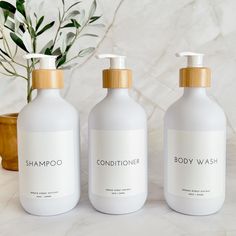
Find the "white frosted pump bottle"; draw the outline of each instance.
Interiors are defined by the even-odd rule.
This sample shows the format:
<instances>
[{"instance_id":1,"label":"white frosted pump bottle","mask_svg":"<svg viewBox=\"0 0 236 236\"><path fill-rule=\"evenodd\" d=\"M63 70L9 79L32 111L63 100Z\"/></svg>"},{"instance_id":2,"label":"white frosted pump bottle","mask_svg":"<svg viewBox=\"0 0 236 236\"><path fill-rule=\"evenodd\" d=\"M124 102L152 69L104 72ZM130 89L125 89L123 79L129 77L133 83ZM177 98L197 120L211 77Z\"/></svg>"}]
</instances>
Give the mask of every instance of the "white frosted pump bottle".
<instances>
[{"instance_id":1,"label":"white frosted pump bottle","mask_svg":"<svg viewBox=\"0 0 236 236\"><path fill-rule=\"evenodd\" d=\"M222 207L225 197L225 173L226 151L226 119L223 110L206 95L206 87L210 87L211 81L211 72L209 68L203 67L202 61L203 59L203 54L187 52L177 54L177 56L186 56L188 60L188 67L180 69L180 87L184 87L184 92L181 98L168 108L164 120L164 142L165 168L164 189L166 201L171 208L181 213L192 215L208 215L216 212Z\"/></svg>"},{"instance_id":2,"label":"white frosted pump bottle","mask_svg":"<svg viewBox=\"0 0 236 236\"><path fill-rule=\"evenodd\" d=\"M125 68L125 57L111 54L99 55L99 58L110 58L110 69L103 70L103 87L107 89L107 94L105 98L93 108L89 116L89 197L94 208L101 212L111 214L124 214L136 211L144 205L147 195L147 121L145 112L142 107L133 100L128 93L132 83L132 74L131 70Z\"/></svg>"},{"instance_id":3,"label":"white frosted pump bottle","mask_svg":"<svg viewBox=\"0 0 236 236\"><path fill-rule=\"evenodd\" d=\"M79 179L79 118L76 109L64 100L60 95L60 91L63 87L63 71L55 68L55 56L50 56L38 54L29 54L25 56L27 59L36 58L40 58L40 69L33 70L32 75L32 85L33 89L37 89L37 95L35 99L23 108L18 117L17 123L18 133L19 178L20 196L20 201L24 209L28 212L32 214L44 216L60 214L74 208L78 202L80 194Z\"/></svg>"}]
</instances>

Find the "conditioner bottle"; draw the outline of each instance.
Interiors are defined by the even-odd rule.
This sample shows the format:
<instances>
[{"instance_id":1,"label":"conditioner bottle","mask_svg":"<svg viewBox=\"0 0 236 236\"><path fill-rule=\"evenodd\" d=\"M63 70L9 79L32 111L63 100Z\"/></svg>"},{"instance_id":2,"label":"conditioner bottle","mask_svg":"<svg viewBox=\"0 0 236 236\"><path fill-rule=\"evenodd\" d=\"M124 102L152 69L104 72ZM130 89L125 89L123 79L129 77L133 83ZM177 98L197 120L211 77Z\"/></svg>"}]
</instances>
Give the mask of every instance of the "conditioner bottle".
<instances>
[{"instance_id":1,"label":"conditioner bottle","mask_svg":"<svg viewBox=\"0 0 236 236\"><path fill-rule=\"evenodd\" d=\"M94 208L101 212L111 214L123 214L133 212L141 208L145 202L147 195L147 125L146 114L142 107L133 100L129 95L129 89L132 85L132 71L125 68L125 57L116 55L100 55L99 58L106 58L110 59L110 68L103 71L103 88L107 89L107 96L93 108L89 116L89 197Z\"/></svg>"}]
</instances>

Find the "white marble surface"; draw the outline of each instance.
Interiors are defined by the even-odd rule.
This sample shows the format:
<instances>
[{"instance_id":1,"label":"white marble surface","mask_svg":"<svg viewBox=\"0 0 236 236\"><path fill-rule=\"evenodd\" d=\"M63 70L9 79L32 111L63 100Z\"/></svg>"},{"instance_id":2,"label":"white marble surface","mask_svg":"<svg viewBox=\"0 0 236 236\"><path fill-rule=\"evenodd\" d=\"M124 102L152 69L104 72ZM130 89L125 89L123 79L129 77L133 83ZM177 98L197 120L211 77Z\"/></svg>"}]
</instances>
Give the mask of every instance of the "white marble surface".
<instances>
[{"instance_id":1,"label":"white marble surface","mask_svg":"<svg viewBox=\"0 0 236 236\"><path fill-rule=\"evenodd\" d=\"M235 159L236 149L236 48L236 0L230 0L141 0L137 1L125 0L98 0L98 12L103 14L101 21L106 27L98 30L100 37L93 41L83 41L82 45L94 45L98 48L91 56L81 59L77 68L66 72L66 86L63 92L64 97L78 109L81 115L82 159L82 186L83 194L79 206L68 214L49 218L31 216L25 213L21 208L18 201L17 182L17 173L0 170L0 235L91 235L173 235L193 235L212 236L225 235L229 236L236 235L236 163ZM178 214L170 210L166 205L163 199L162 182L162 135L163 115L168 106L178 98L182 92L178 87L178 68L185 65L184 59L175 58L174 53L183 50L191 50L206 53L205 64L213 69L213 84L209 94L212 98L222 106L225 111L228 120L227 193L226 201L223 209L217 214L205 217L191 217ZM98 213L92 209L87 199L87 159L86 155L87 141L87 116L92 107L104 96L105 92L101 87L101 70L107 66L108 62L95 60L94 54L108 52L120 53L128 56L128 67L133 69L134 75L134 87L130 94L142 104L148 114L149 136L149 197L144 209L136 213L123 216L110 216ZM25 82L17 78L13 79L0 78L0 113L19 111L25 104ZM48 16L53 17L56 8L54 6L56 1L45 1ZM84 1L85 6L90 1ZM34 4L39 1L31 0Z\"/></svg>"}]
</instances>

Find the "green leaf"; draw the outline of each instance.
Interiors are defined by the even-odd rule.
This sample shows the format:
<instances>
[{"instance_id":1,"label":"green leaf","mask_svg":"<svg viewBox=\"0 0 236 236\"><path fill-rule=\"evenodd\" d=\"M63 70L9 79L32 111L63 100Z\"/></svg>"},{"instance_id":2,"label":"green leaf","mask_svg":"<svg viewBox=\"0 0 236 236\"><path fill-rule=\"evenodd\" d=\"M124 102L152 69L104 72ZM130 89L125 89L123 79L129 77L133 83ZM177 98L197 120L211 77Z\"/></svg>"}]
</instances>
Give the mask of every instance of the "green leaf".
<instances>
[{"instance_id":1,"label":"green leaf","mask_svg":"<svg viewBox=\"0 0 236 236\"><path fill-rule=\"evenodd\" d=\"M74 24L70 22L71 23L68 23L65 25L60 28L63 28L74 27Z\"/></svg>"},{"instance_id":2,"label":"green leaf","mask_svg":"<svg viewBox=\"0 0 236 236\"><path fill-rule=\"evenodd\" d=\"M63 55L65 53L67 46L66 37L64 34L63 37L60 47L60 49Z\"/></svg>"},{"instance_id":3,"label":"green leaf","mask_svg":"<svg viewBox=\"0 0 236 236\"><path fill-rule=\"evenodd\" d=\"M36 33L33 27L31 26L29 26L29 32L32 38L35 38L36 37Z\"/></svg>"},{"instance_id":4,"label":"green leaf","mask_svg":"<svg viewBox=\"0 0 236 236\"><path fill-rule=\"evenodd\" d=\"M3 12L4 21L7 21L10 17L10 20L14 21L14 14L10 12L7 10L2 10Z\"/></svg>"},{"instance_id":5,"label":"green leaf","mask_svg":"<svg viewBox=\"0 0 236 236\"><path fill-rule=\"evenodd\" d=\"M11 39L13 40L15 44L25 51L28 52L23 42L15 33L11 32L10 35Z\"/></svg>"},{"instance_id":6,"label":"green leaf","mask_svg":"<svg viewBox=\"0 0 236 236\"><path fill-rule=\"evenodd\" d=\"M44 16L40 17L40 18L36 25L36 32L38 30L42 23L44 19Z\"/></svg>"},{"instance_id":7,"label":"green leaf","mask_svg":"<svg viewBox=\"0 0 236 236\"><path fill-rule=\"evenodd\" d=\"M74 25L74 27L78 29L80 26L80 25L77 21L76 19L71 19L71 21Z\"/></svg>"},{"instance_id":8,"label":"green leaf","mask_svg":"<svg viewBox=\"0 0 236 236\"><path fill-rule=\"evenodd\" d=\"M105 25L103 24L91 24L87 26L92 27L97 27L102 28L100 27L105 27Z\"/></svg>"},{"instance_id":9,"label":"green leaf","mask_svg":"<svg viewBox=\"0 0 236 236\"><path fill-rule=\"evenodd\" d=\"M6 21L9 15L9 11L5 10L4 10L3 14L4 12L4 17L5 21Z\"/></svg>"},{"instance_id":10,"label":"green leaf","mask_svg":"<svg viewBox=\"0 0 236 236\"><path fill-rule=\"evenodd\" d=\"M61 54L65 54L67 51L68 53L68 51L72 45L72 42L75 37L75 34L73 32L69 32L65 35L64 33L63 37L60 47L60 53L56 54L58 55Z\"/></svg>"},{"instance_id":11,"label":"green leaf","mask_svg":"<svg viewBox=\"0 0 236 236\"><path fill-rule=\"evenodd\" d=\"M24 34L25 30L24 25L22 24L20 24L19 28Z\"/></svg>"},{"instance_id":12,"label":"green leaf","mask_svg":"<svg viewBox=\"0 0 236 236\"><path fill-rule=\"evenodd\" d=\"M71 11L70 14L69 12L65 18L65 20L69 20L74 17L80 14L80 11L76 10L73 10L75 11Z\"/></svg>"},{"instance_id":13,"label":"green leaf","mask_svg":"<svg viewBox=\"0 0 236 236\"><path fill-rule=\"evenodd\" d=\"M61 54L61 51L59 47L53 51L52 55L57 55L57 56Z\"/></svg>"},{"instance_id":14,"label":"green leaf","mask_svg":"<svg viewBox=\"0 0 236 236\"><path fill-rule=\"evenodd\" d=\"M16 10L16 8L11 4L5 1L0 1L0 8L1 8L10 12L14 14Z\"/></svg>"},{"instance_id":15,"label":"green leaf","mask_svg":"<svg viewBox=\"0 0 236 236\"><path fill-rule=\"evenodd\" d=\"M93 47L88 47L88 48L80 50L78 54L79 57L83 57L89 54L95 50L95 48Z\"/></svg>"},{"instance_id":16,"label":"green leaf","mask_svg":"<svg viewBox=\"0 0 236 236\"><path fill-rule=\"evenodd\" d=\"M48 48L45 50L45 54L48 55L52 55L52 52L50 48Z\"/></svg>"},{"instance_id":17,"label":"green leaf","mask_svg":"<svg viewBox=\"0 0 236 236\"><path fill-rule=\"evenodd\" d=\"M37 34L37 36L38 36L44 32L49 29L54 25L55 21L53 21L43 27Z\"/></svg>"},{"instance_id":18,"label":"green leaf","mask_svg":"<svg viewBox=\"0 0 236 236\"><path fill-rule=\"evenodd\" d=\"M14 32L15 28L15 24L14 21L12 21L8 18L5 23L4 26L13 32Z\"/></svg>"},{"instance_id":19,"label":"green leaf","mask_svg":"<svg viewBox=\"0 0 236 236\"><path fill-rule=\"evenodd\" d=\"M96 0L94 0L91 5L89 12L89 18L88 16L89 20L94 14L96 10L97 6Z\"/></svg>"},{"instance_id":20,"label":"green leaf","mask_svg":"<svg viewBox=\"0 0 236 236\"><path fill-rule=\"evenodd\" d=\"M94 22L100 18L102 16L94 16L90 18L89 22L90 24Z\"/></svg>"},{"instance_id":21,"label":"green leaf","mask_svg":"<svg viewBox=\"0 0 236 236\"><path fill-rule=\"evenodd\" d=\"M70 48L71 48L72 44L68 45L67 46L66 51L67 53Z\"/></svg>"},{"instance_id":22,"label":"green leaf","mask_svg":"<svg viewBox=\"0 0 236 236\"><path fill-rule=\"evenodd\" d=\"M25 18L26 16L24 2L26 1L22 0L16 0L16 8Z\"/></svg>"},{"instance_id":23,"label":"green leaf","mask_svg":"<svg viewBox=\"0 0 236 236\"><path fill-rule=\"evenodd\" d=\"M94 34L87 33L80 36L81 37L87 36L94 37L98 37L98 35Z\"/></svg>"},{"instance_id":24,"label":"green leaf","mask_svg":"<svg viewBox=\"0 0 236 236\"><path fill-rule=\"evenodd\" d=\"M79 28L81 26L77 21L76 19L71 19L71 22L66 24L67 25L65 25L60 28L65 28L72 27Z\"/></svg>"},{"instance_id":25,"label":"green leaf","mask_svg":"<svg viewBox=\"0 0 236 236\"><path fill-rule=\"evenodd\" d=\"M66 43L69 45L72 41L75 36L76 35L72 32L68 32L66 36Z\"/></svg>"},{"instance_id":26,"label":"green leaf","mask_svg":"<svg viewBox=\"0 0 236 236\"><path fill-rule=\"evenodd\" d=\"M50 41L46 43L46 44L40 51L40 53L44 54L47 48L51 48L53 45L53 40L50 40Z\"/></svg>"},{"instance_id":27,"label":"green leaf","mask_svg":"<svg viewBox=\"0 0 236 236\"><path fill-rule=\"evenodd\" d=\"M0 48L0 51L6 56L11 59L11 58L8 54L8 53L4 51Z\"/></svg>"},{"instance_id":28,"label":"green leaf","mask_svg":"<svg viewBox=\"0 0 236 236\"><path fill-rule=\"evenodd\" d=\"M57 69L59 67L66 62L66 54L65 54L58 60L57 65Z\"/></svg>"},{"instance_id":29,"label":"green leaf","mask_svg":"<svg viewBox=\"0 0 236 236\"><path fill-rule=\"evenodd\" d=\"M77 1L79 2L76 2L67 8L66 12L67 12L72 8L81 2L82 1Z\"/></svg>"}]
</instances>

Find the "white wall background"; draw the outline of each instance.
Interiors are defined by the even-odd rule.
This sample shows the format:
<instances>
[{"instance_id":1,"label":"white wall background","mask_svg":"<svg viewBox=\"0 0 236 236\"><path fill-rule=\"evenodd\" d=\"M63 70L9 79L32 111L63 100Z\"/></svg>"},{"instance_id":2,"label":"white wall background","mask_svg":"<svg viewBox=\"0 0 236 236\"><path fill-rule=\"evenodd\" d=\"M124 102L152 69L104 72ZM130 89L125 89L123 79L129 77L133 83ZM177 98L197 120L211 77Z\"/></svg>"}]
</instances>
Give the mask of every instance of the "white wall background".
<instances>
[{"instance_id":1,"label":"white wall background","mask_svg":"<svg viewBox=\"0 0 236 236\"><path fill-rule=\"evenodd\" d=\"M81 42L74 50L75 52L82 46L96 45L97 49L91 56L78 61L79 65L74 69L65 73L66 87L63 92L64 97L77 108L81 115L81 128L83 160L82 164L86 166L87 122L88 114L92 107L104 97L106 91L101 88L102 83L101 74L102 69L107 67L108 63L104 61L99 61L93 56L97 53L112 52L127 55L129 68L133 69L134 81L134 87L131 93L136 100L143 105L148 115L149 133L149 144L150 160L154 165L158 165L158 169L161 173L162 130L164 111L182 94L182 89L178 88L178 69L185 64L185 60L176 58L173 53L184 50L189 50L206 53L205 64L213 70L213 84L208 94L225 110L228 121L228 142L232 142L236 129L236 6L236 0L141 0L137 1L125 0L98 0L98 14L104 15L99 22L104 23L106 27L98 30L100 38ZM2 77L0 81L0 113L17 112L25 105L25 81L18 78L11 79ZM57 6L61 0L45 1L42 11L52 19L56 16ZM39 5L39 1L31 0L33 6ZM89 0L82 2L85 6L90 4ZM88 168L83 168L85 176ZM48 34L55 33L51 30Z\"/></svg>"}]
</instances>

